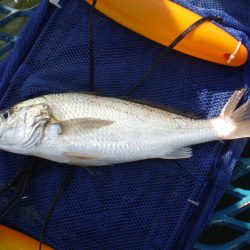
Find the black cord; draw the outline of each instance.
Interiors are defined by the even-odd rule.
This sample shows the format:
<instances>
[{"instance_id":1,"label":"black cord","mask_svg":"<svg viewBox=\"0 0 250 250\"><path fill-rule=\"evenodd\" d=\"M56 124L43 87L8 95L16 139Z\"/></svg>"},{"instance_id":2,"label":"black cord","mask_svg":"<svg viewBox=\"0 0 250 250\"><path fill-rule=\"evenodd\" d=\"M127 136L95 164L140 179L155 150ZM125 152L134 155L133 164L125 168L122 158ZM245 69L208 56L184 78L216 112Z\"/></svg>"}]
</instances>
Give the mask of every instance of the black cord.
<instances>
[{"instance_id":1,"label":"black cord","mask_svg":"<svg viewBox=\"0 0 250 250\"><path fill-rule=\"evenodd\" d=\"M149 68L143 76L141 80L130 90L125 94L128 95L130 94L143 83L155 67L159 64L169 50L170 51L177 44L188 34L197 27L204 22L208 20L215 20L217 21L221 19L215 17L209 16L210 17L205 17L192 24L169 45L157 59ZM50 206L41 231L39 245L39 250L43 249L42 248L42 244L46 230L48 226L49 219L50 219L57 203L65 190L69 184L73 179L77 169L76 167L71 167L71 168L60 186L53 199ZM96 4L97 0L93 0L92 2L90 15L89 20L88 34L89 40L89 64L90 70L89 87L90 91L94 91L94 56L93 33L93 18Z\"/></svg>"},{"instance_id":2,"label":"black cord","mask_svg":"<svg viewBox=\"0 0 250 250\"><path fill-rule=\"evenodd\" d=\"M39 246L39 250L43 249L42 248L42 244L44 237L48 224L49 220L51 217L57 203L61 197L63 193L73 179L75 175L77 168L78 167L73 166L71 168L70 166L69 172L65 177L60 186L53 199L51 203L45 219L43 225L40 236Z\"/></svg>"},{"instance_id":3,"label":"black cord","mask_svg":"<svg viewBox=\"0 0 250 250\"><path fill-rule=\"evenodd\" d=\"M195 29L202 24L207 21L211 21L212 20L217 22L222 23L222 19L214 16L210 16L206 17L203 17L192 24L183 32L167 47L163 50L163 51L150 66L140 79L137 84L136 84L123 95L126 96L127 96L131 94L140 86L141 86L152 72L157 65L161 63L161 62L169 51L170 51L182 40L191 32Z\"/></svg>"},{"instance_id":4,"label":"black cord","mask_svg":"<svg viewBox=\"0 0 250 250\"><path fill-rule=\"evenodd\" d=\"M4 218L11 210L16 204L22 196L25 190L28 183L31 172L30 173L30 174L26 176L24 180L21 185L17 188L17 191L16 191L14 196L8 203L1 213L0 218L0 224Z\"/></svg>"},{"instance_id":5,"label":"black cord","mask_svg":"<svg viewBox=\"0 0 250 250\"><path fill-rule=\"evenodd\" d=\"M89 18L88 33L89 42L88 40L89 49L89 68L90 72L89 81L89 89L91 92L94 91L94 55L93 35L93 20L95 8L95 6L97 2L97 0L93 0L91 5L91 9Z\"/></svg>"},{"instance_id":6,"label":"black cord","mask_svg":"<svg viewBox=\"0 0 250 250\"><path fill-rule=\"evenodd\" d=\"M24 177L24 176L28 174L34 167L37 162L37 159L35 158L31 159L31 157L27 159L24 164L20 171L19 171L13 179L0 189L0 195L5 192L6 192L12 188L17 186L21 179L22 181Z\"/></svg>"}]
</instances>

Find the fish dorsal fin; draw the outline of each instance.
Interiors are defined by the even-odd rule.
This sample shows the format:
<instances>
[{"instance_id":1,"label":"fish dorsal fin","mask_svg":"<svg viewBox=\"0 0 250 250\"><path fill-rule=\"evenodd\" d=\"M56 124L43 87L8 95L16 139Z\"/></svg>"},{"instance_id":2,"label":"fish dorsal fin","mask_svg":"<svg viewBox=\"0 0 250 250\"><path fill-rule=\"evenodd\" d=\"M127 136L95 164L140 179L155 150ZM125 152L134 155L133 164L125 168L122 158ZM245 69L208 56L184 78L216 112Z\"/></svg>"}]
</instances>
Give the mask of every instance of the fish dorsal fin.
<instances>
[{"instance_id":1,"label":"fish dorsal fin","mask_svg":"<svg viewBox=\"0 0 250 250\"><path fill-rule=\"evenodd\" d=\"M232 96L231 96L222 110L220 116L222 117L231 116L232 114L235 110L237 106L241 100L246 91L246 89L242 89L238 91L236 91L234 92Z\"/></svg>"},{"instance_id":2,"label":"fish dorsal fin","mask_svg":"<svg viewBox=\"0 0 250 250\"><path fill-rule=\"evenodd\" d=\"M153 103L153 102L146 100L142 100L134 99L130 97L122 97L121 100L128 101L134 103L143 105L147 106L171 113L178 115L185 116L183 117L194 119L201 119L201 116L192 112L184 110L185 109L179 108L169 107L162 104Z\"/></svg>"},{"instance_id":3,"label":"fish dorsal fin","mask_svg":"<svg viewBox=\"0 0 250 250\"><path fill-rule=\"evenodd\" d=\"M192 155L192 149L189 147L182 147L184 148L177 149L177 150L167 154L159 158L164 159L181 159L190 158Z\"/></svg>"},{"instance_id":4,"label":"fish dorsal fin","mask_svg":"<svg viewBox=\"0 0 250 250\"><path fill-rule=\"evenodd\" d=\"M52 124L50 129L51 131L55 130L54 126L58 132L58 134L62 135L71 134L73 133L75 135L88 133L94 130L100 129L100 128L108 126L114 123L113 121L93 118L78 118L74 119L71 119L62 121L58 121L57 123ZM59 125L60 129L58 127Z\"/></svg>"}]
</instances>

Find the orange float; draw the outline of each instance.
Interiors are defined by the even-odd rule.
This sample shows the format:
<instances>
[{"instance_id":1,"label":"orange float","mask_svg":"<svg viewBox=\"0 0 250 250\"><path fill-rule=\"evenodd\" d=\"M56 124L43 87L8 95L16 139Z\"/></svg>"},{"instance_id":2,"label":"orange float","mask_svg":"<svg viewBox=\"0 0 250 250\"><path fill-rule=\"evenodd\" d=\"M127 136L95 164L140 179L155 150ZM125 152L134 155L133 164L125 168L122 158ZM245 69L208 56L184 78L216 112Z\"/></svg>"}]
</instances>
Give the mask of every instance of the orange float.
<instances>
[{"instance_id":1,"label":"orange float","mask_svg":"<svg viewBox=\"0 0 250 250\"><path fill-rule=\"evenodd\" d=\"M7 227L3 225L0 225L0 249L7 250L34 250L39 249L39 242L36 240L28 236L13 229ZM44 244L42 244L42 250L52 250L54 249Z\"/></svg>"},{"instance_id":2,"label":"orange float","mask_svg":"<svg viewBox=\"0 0 250 250\"><path fill-rule=\"evenodd\" d=\"M133 31L154 41L163 45L168 46L172 41L192 24L202 17L189 10L179 5L167 0L98 0L96 4L96 9L115 21ZM196 28L174 47L174 49L189 55L212 62L230 66L240 66L244 64L248 57L248 52L245 46L239 41L229 34L211 22L207 21ZM93 0L87 0L85 1L91 4Z\"/></svg>"}]
</instances>

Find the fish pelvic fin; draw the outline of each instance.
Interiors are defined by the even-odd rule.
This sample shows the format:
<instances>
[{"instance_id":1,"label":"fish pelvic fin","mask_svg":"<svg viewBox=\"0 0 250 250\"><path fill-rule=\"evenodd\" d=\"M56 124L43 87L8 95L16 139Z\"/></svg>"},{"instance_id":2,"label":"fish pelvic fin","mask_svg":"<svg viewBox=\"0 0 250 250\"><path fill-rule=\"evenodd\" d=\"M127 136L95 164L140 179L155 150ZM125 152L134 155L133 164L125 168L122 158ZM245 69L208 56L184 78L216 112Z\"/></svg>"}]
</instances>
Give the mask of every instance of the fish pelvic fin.
<instances>
[{"instance_id":1,"label":"fish pelvic fin","mask_svg":"<svg viewBox=\"0 0 250 250\"><path fill-rule=\"evenodd\" d=\"M226 140L250 137L250 100L249 100L238 108L236 108L241 100L247 89L242 89L238 91L235 91L226 104L221 113L219 117L211 120L212 124L218 135L220 139Z\"/></svg>"},{"instance_id":2,"label":"fish pelvic fin","mask_svg":"<svg viewBox=\"0 0 250 250\"><path fill-rule=\"evenodd\" d=\"M182 147L184 148L180 148L176 150L161 157L161 159L183 159L192 157L192 149L189 147Z\"/></svg>"},{"instance_id":3,"label":"fish pelvic fin","mask_svg":"<svg viewBox=\"0 0 250 250\"><path fill-rule=\"evenodd\" d=\"M72 160L88 160L99 159L99 156L93 155L87 155L74 153L68 152L64 152L64 154L62 154Z\"/></svg>"},{"instance_id":4,"label":"fish pelvic fin","mask_svg":"<svg viewBox=\"0 0 250 250\"><path fill-rule=\"evenodd\" d=\"M90 166L92 170L92 167L102 166L111 165L107 162L105 162L104 157L100 155L92 155L82 154L70 152L64 152L63 154L68 160L68 164L79 166L81 166L87 169L88 171L89 172L93 172L94 176L95 175L93 170L89 171L90 170L89 168Z\"/></svg>"}]
</instances>

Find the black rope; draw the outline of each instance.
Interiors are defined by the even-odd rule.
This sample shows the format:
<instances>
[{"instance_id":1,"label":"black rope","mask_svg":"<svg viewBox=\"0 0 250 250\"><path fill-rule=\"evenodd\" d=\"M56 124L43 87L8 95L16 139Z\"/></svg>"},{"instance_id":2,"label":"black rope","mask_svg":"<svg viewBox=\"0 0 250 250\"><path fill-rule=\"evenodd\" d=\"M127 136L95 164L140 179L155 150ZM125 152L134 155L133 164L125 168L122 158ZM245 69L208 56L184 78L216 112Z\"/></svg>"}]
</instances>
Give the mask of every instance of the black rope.
<instances>
[{"instance_id":1,"label":"black rope","mask_svg":"<svg viewBox=\"0 0 250 250\"><path fill-rule=\"evenodd\" d=\"M22 180L24 176L28 174L29 171L33 168L32 164L29 164L25 163L21 169L16 175L13 179L0 189L0 194L1 194L8 191L14 187L16 187L20 181L21 178Z\"/></svg>"},{"instance_id":2,"label":"black rope","mask_svg":"<svg viewBox=\"0 0 250 250\"><path fill-rule=\"evenodd\" d=\"M39 250L43 249L42 248L42 244L45 234L48 225L49 219L50 219L55 208L57 204L63 193L73 179L75 175L77 168L78 167L72 166L70 169L68 174L66 174L66 175L54 197L51 203L48 211L41 231L39 245Z\"/></svg>"},{"instance_id":3,"label":"black rope","mask_svg":"<svg viewBox=\"0 0 250 250\"><path fill-rule=\"evenodd\" d=\"M4 218L11 210L16 204L22 196L25 190L30 178L31 172L30 170L30 173L27 175L25 177L23 181L19 187L17 189L14 196L8 203L1 213L0 218L0 224Z\"/></svg>"},{"instance_id":4,"label":"black rope","mask_svg":"<svg viewBox=\"0 0 250 250\"><path fill-rule=\"evenodd\" d=\"M217 21L222 20L213 16L202 18L190 26L171 43L156 60L149 68L143 76L141 80L130 90L125 94L128 95L130 94L144 82L148 76L158 64L159 64L169 50L170 51L177 44L188 34L197 27L204 22L208 20L213 20ZM56 206L63 193L73 179L77 169L76 167L71 167L68 174L65 177L54 197L52 201L50 206L41 231L39 245L39 250L43 249L42 248L42 244L46 230L48 226L49 221ZM89 48L89 67L90 71L89 82L89 90L94 91L94 56L93 33L93 18L96 4L98 0L93 0L92 2L90 15L89 20L88 32L89 42L88 40Z\"/></svg>"},{"instance_id":5,"label":"black rope","mask_svg":"<svg viewBox=\"0 0 250 250\"><path fill-rule=\"evenodd\" d=\"M146 71L138 82L137 84L136 84L129 90L123 95L126 96L127 96L133 93L138 87L142 85L155 68L157 65L161 63L161 62L169 51L170 51L182 40L191 32L195 29L202 24L207 21L211 21L212 20L217 22L222 23L222 19L214 16L209 16L207 17L203 17L192 24L183 32L167 47L163 50L163 51L149 67L147 71Z\"/></svg>"},{"instance_id":6,"label":"black rope","mask_svg":"<svg viewBox=\"0 0 250 250\"><path fill-rule=\"evenodd\" d=\"M93 19L94 15L95 7L97 0L93 0L91 5L91 9L89 19L88 31L88 35L89 41L88 40L89 48L89 68L90 72L88 73L90 74L89 79L89 90L92 92L94 89L94 53L93 36Z\"/></svg>"}]
</instances>

